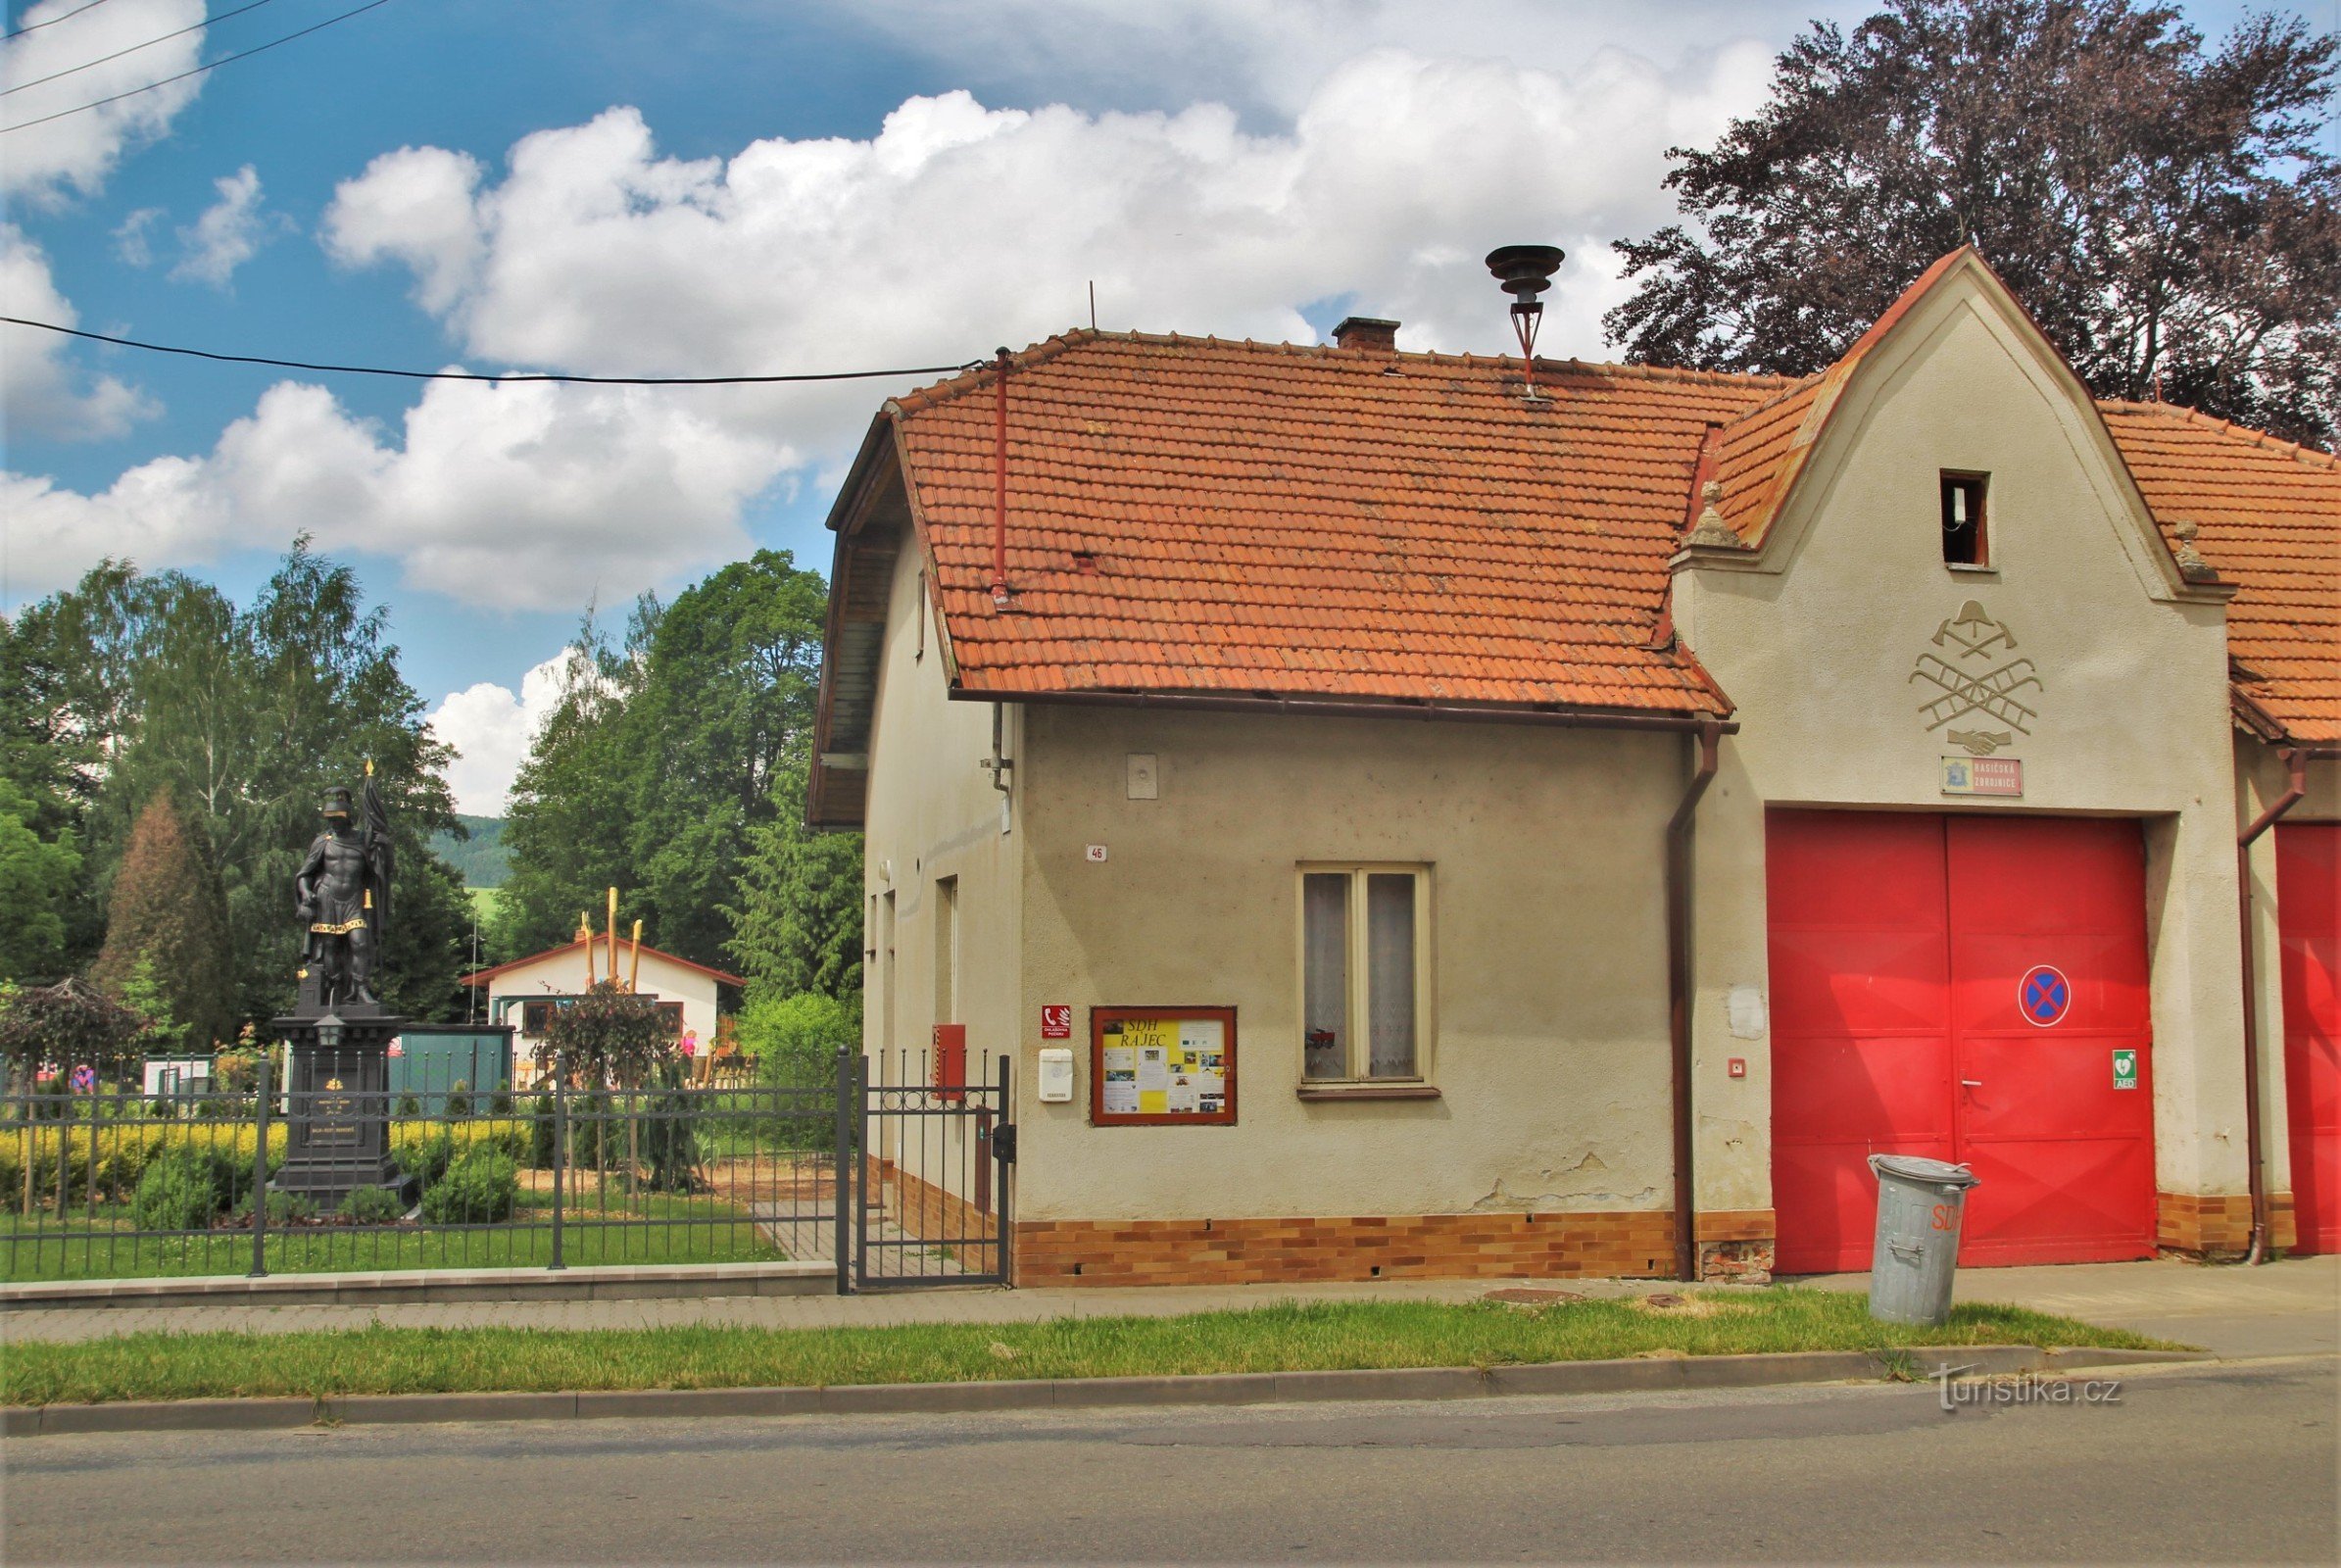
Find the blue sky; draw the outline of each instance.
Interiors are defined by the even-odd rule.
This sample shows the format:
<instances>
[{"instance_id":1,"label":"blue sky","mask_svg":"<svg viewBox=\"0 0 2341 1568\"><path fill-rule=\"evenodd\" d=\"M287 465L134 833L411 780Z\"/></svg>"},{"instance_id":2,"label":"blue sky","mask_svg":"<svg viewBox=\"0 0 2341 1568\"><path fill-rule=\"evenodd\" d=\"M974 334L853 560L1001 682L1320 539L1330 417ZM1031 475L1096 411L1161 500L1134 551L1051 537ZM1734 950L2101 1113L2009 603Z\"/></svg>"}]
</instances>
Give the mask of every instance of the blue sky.
<instances>
[{"instance_id":1,"label":"blue sky","mask_svg":"<svg viewBox=\"0 0 2341 1568\"><path fill-rule=\"evenodd\" d=\"M1403 318L1406 347L1499 349L1503 314L1476 260L1494 242L1550 239L1572 252L1543 339L1549 352L1600 355L1597 315L1622 292L1601 242L1666 220L1663 148L1702 140L1761 100L1771 56L1813 15L1855 21L1871 7L1818 3L1313 0L394 0L308 38L110 109L1 136L7 313L227 352L410 367L648 374L749 373L953 363L1081 322L1096 278L1101 325L1309 340L1347 308ZM0 610L54 590L109 553L193 571L243 595L303 527L389 602L406 670L464 756L455 780L468 808L492 810L549 685L542 672L592 600L618 613L639 590L670 592L759 544L827 569L823 517L841 466L890 385L617 394L418 384L212 366L57 341L0 327L7 417ZM0 124L16 124L296 31L359 0L273 0L168 42L0 99ZM110 0L6 44L6 87L205 20L205 0ZM2188 19L2216 38L2245 8L2196 3ZM83 0L10 7L11 30L74 10ZM2341 0L2314 0L2312 20L2341 25Z\"/></svg>"}]
</instances>

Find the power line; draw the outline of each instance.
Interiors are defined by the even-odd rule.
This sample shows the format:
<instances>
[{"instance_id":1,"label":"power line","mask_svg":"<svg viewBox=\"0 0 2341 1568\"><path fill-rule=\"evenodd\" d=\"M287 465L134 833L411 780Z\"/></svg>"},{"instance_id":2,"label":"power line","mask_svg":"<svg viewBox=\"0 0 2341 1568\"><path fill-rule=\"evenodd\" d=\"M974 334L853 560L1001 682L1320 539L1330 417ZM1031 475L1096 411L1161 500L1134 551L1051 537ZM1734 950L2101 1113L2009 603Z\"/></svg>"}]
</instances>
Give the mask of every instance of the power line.
<instances>
[{"instance_id":1,"label":"power line","mask_svg":"<svg viewBox=\"0 0 2341 1568\"><path fill-rule=\"evenodd\" d=\"M272 2L272 0L250 0L247 4L175 30L116 51L106 56L0 90L0 98L87 70L124 56L232 18Z\"/></svg>"},{"instance_id":2,"label":"power line","mask_svg":"<svg viewBox=\"0 0 2341 1568\"><path fill-rule=\"evenodd\" d=\"M368 0L366 4L262 45L223 57L139 87L25 122L0 127L0 135L31 127L151 91L173 82L204 74L230 63L252 57L389 3L389 0Z\"/></svg>"},{"instance_id":3,"label":"power line","mask_svg":"<svg viewBox=\"0 0 2341 1568\"><path fill-rule=\"evenodd\" d=\"M5 35L5 39L12 39L70 19L102 4L106 0L89 0L86 4L44 21L10 30Z\"/></svg>"},{"instance_id":4,"label":"power line","mask_svg":"<svg viewBox=\"0 0 2341 1568\"><path fill-rule=\"evenodd\" d=\"M444 380L493 383L527 382L658 386L759 384L836 381L953 373L987 365L986 359L951 365L829 372L714 376L604 376L550 373L487 374L313 363L266 357L227 354L151 343L9 316L0 316L0 321L122 347L222 363L241 364L331 373L368 375L415 380Z\"/></svg>"}]
</instances>

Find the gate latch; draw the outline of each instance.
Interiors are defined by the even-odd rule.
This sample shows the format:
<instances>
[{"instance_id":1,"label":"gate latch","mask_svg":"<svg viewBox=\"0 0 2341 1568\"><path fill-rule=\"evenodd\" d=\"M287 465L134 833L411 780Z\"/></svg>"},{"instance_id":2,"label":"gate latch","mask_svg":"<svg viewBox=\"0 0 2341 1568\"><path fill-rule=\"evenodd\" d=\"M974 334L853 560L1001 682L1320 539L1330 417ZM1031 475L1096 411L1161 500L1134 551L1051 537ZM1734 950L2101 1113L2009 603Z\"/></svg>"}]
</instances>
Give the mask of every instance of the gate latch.
<instances>
[{"instance_id":1,"label":"gate latch","mask_svg":"<svg viewBox=\"0 0 2341 1568\"><path fill-rule=\"evenodd\" d=\"M990 1138L993 1153L1001 1163L1010 1164L1015 1163L1017 1152L1017 1127L1011 1123L992 1128Z\"/></svg>"}]
</instances>

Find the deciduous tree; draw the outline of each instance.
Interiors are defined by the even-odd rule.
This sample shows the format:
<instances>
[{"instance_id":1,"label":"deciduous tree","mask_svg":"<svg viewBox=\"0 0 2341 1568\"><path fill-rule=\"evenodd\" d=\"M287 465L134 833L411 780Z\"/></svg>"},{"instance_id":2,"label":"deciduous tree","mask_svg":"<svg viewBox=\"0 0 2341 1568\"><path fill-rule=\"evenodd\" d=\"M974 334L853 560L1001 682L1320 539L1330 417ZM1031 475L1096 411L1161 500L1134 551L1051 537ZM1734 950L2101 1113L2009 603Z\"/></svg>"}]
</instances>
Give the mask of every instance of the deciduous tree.
<instances>
[{"instance_id":1,"label":"deciduous tree","mask_svg":"<svg viewBox=\"0 0 2341 1568\"><path fill-rule=\"evenodd\" d=\"M2341 42L2290 17L2249 16L2215 51L2169 7L2124 0L1897 0L1848 32L1818 22L1778 59L1771 102L1705 150L1677 148L1671 176L1685 220L1618 246L1638 287L1605 321L1633 361L1802 375L1830 364L1935 257L1973 240L2099 397L2167 399L2329 448L2341 426L2341 165L2322 147Z\"/></svg>"}]
</instances>

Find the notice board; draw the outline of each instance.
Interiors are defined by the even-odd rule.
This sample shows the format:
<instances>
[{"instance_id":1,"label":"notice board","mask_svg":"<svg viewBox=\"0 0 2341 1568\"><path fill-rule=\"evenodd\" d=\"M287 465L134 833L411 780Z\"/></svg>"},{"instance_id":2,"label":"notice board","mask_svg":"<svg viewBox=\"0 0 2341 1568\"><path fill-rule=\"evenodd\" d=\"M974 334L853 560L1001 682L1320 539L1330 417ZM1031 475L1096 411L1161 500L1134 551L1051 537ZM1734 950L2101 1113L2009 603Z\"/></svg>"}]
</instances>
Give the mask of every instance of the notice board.
<instances>
[{"instance_id":1,"label":"notice board","mask_svg":"<svg viewBox=\"0 0 2341 1568\"><path fill-rule=\"evenodd\" d=\"M1092 1125L1227 1125L1237 1121L1237 1015L1234 1007L1189 1006L1118 1006L1091 1008L1093 1041L1091 1114Z\"/></svg>"}]
</instances>

